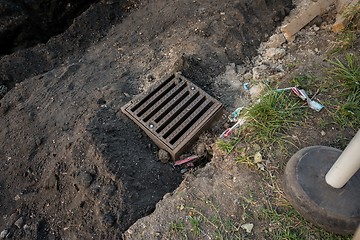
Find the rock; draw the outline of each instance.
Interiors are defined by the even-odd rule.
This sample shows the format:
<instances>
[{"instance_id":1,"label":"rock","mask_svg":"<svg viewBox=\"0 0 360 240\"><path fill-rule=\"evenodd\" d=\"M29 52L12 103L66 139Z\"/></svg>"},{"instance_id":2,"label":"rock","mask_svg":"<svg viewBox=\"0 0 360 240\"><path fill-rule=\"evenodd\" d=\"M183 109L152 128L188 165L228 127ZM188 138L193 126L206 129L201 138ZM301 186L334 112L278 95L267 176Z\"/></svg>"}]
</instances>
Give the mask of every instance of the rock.
<instances>
[{"instance_id":1,"label":"rock","mask_svg":"<svg viewBox=\"0 0 360 240\"><path fill-rule=\"evenodd\" d=\"M93 181L93 177L89 172L83 171L84 172L80 172L77 178L79 185L85 188L88 188L91 184Z\"/></svg>"},{"instance_id":2,"label":"rock","mask_svg":"<svg viewBox=\"0 0 360 240\"><path fill-rule=\"evenodd\" d=\"M249 91L251 96L252 101L255 101L260 98L260 97L262 93L265 88L265 85L260 83L260 84L255 85L252 87L251 87Z\"/></svg>"},{"instance_id":3,"label":"rock","mask_svg":"<svg viewBox=\"0 0 360 240\"><path fill-rule=\"evenodd\" d=\"M4 230L0 233L0 237L1 239L5 239L6 235L7 237L8 231L9 230L4 229L6 230Z\"/></svg>"},{"instance_id":4,"label":"rock","mask_svg":"<svg viewBox=\"0 0 360 240\"><path fill-rule=\"evenodd\" d=\"M23 217L20 217L19 219L15 221L14 225L19 228L19 229L23 227L24 223L24 221Z\"/></svg>"},{"instance_id":5,"label":"rock","mask_svg":"<svg viewBox=\"0 0 360 240\"><path fill-rule=\"evenodd\" d=\"M252 78L255 80L259 80L263 77L261 76L267 75L266 72L266 71L268 67L266 65L262 64L262 65L257 66L252 69Z\"/></svg>"},{"instance_id":6,"label":"rock","mask_svg":"<svg viewBox=\"0 0 360 240\"><path fill-rule=\"evenodd\" d=\"M278 48L284 43L285 43L286 40L283 34L276 34L270 37L268 42L266 43L267 47L272 48Z\"/></svg>"},{"instance_id":7,"label":"rock","mask_svg":"<svg viewBox=\"0 0 360 240\"><path fill-rule=\"evenodd\" d=\"M251 233L254 226L255 225L251 223L247 223L242 225L241 224L241 228L245 230L247 233Z\"/></svg>"},{"instance_id":8,"label":"rock","mask_svg":"<svg viewBox=\"0 0 360 240\"><path fill-rule=\"evenodd\" d=\"M285 49L277 48L271 48L267 49L264 56L266 57L264 58L267 58L271 60L277 60L285 56L286 53Z\"/></svg>"},{"instance_id":9,"label":"rock","mask_svg":"<svg viewBox=\"0 0 360 240\"><path fill-rule=\"evenodd\" d=\"M206 149L206 145L203 143L199 143L196 147L196 155L201 156L207 155L206 154L207 150Z\"/></svg>"},{"instance_id":10,"label":"rock","mask_svg":"<svg viewBox=\"0 0 360 240\"><path fill-rule=\"evenodd\" d=\"M262 162L262 156L260 152L257 152L254 156L254 163L258 163Z\"/></svg>"},{"instance_id":11,"label":"rock","mask_svg":"<svg viewBox=\"0 0 360 240\"><path fill-rule=\"evenodd\" d=\"M319 31L321 29L317 26L314 26L313 28L315 32Z\"/></svg>"},{"instance_id":12,"label":"rock","mask_svg":"<svg viewBox=\"0 0 360 240\"><path fill-rule=\"evenodd\" d=\"M168 163L170 159L170 154L166 151L162 149L160 149L158 153L158 157L161 162L164 163Z\"/></svg>"},{"instance_id":13,"label":"rock","mask_svg":"<svg viewBox=\"0 0 360 240\"><path fill-rule=\"evenodd\" d=\"M243 77L245 81L249 81L253 79L253 74L251 72L247 72L247 73L243 75Z\"/></svg>"},{"instance_id":14,"label":"rock","mask_svg":"<svg viewBox=\"0 0 360 240\"><path fill-rule=\"evenodd\" d=\"M236 69L237 73L237 74L244 75L246 73L247 69L244 65L238 65L236 66L237 70Z\"/></svg>"}]
</instances>

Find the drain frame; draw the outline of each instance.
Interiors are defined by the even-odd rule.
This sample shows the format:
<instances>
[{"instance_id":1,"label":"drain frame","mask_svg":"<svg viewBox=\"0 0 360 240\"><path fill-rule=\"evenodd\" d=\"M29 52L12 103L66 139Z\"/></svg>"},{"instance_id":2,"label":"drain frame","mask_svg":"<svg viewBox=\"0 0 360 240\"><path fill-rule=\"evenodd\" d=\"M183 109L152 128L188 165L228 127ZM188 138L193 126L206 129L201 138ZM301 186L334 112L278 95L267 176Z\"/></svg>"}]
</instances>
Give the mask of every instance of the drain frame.
<instances>
[{"instance_id":1,"label":"drain frame","mask_svg":"<svg viewBox=\"0 0 360 240\"><path fill-rule=\"evenodd\" d=\"M139 95L130 101L121 108L121 111L145 132L155 143L158 147L167 151L173 160L176 160L198 137L204 130L210 127L217 120L221 118L224 108L222 104L188 79L179 73L175 73L164 78L154 85L145 93Z\"/></svg>"}]
</instances>

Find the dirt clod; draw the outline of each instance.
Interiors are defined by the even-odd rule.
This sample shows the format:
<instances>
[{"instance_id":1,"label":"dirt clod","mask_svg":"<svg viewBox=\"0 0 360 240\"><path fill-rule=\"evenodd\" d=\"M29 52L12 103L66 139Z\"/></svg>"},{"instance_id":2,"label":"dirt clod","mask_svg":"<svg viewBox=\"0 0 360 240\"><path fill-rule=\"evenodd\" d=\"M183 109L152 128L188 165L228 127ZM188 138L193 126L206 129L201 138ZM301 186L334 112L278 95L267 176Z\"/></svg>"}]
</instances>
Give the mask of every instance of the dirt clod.
<instances>
[{"instance_id":1,"label":"dirt clod","mask_svg":"<svg viewBox=\"0 0 360 240\"><path fill-rule=\"evenodd\" d=\"M90 186L93 181L93 177L89 172L83 171L85 172L80 172L78 176L77 177L77 178L79 185L85 188L91 187Z\"/></svg>"},{"instance_id":2,"label":"dirt clod","mask_svg":"<svg viewBox=\"0 0 360 240\"><path fill-rule=\"evenodd\" d=\"M196 151L196 155L200 156L204 156L208 153L207 152L206 144L201 142L202 143L197 144Z\"/></svg>"},{"instance_id":3,"label":"dirt clod","mask_svg":"<svg viewBox=\"0 0 360 240\"><path fill-rule=\"evenodd\" d=\"M169 153L165 150L161 149L158 152L158 159L163 163L168 163L171 158Z\"/></svg>"},{"instance_id":4,"label":"dirt clod","mask_svg":"<svg viewBox=\"0 0 360 240\"><path fill-rule=\"evenodd\" d=\"M21 217L15 221L14 225L19 228L19 229L23 227L24 223L24 221L23 217Z\"/></svg>"}]
</instances>

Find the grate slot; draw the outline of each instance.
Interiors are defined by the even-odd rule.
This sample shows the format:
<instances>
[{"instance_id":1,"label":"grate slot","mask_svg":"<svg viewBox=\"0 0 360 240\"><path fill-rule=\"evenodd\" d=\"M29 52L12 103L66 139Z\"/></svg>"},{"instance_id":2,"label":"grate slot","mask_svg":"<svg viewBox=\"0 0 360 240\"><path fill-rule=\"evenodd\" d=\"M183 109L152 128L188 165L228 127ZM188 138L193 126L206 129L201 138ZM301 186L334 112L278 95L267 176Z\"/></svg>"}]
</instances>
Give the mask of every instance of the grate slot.
<instances>
[{"instance_id":1,"label":"grate slot","mask_svg":"<svg viewBox=\"0 0 360 240\"><path fill-rule=\"evenodd\" d=\"M155 121L153 122L157 123L165 117L170 111L174 109L176 105L177 105L184 100L187 99L190 94L189 91L185 90L184 92L184 90L178 95L182 94L179 98L175 99L176 100L172 103L171 101L166 104L163 109L162 109L156 114L154 116Z\"/></svg>"},{"instance_id":2,"label":"grate slot","mask_svg":"<svg viewBox=\"0 0 360 240\"><path fill-rule=\"evenodd\" d=\"M170 76L167 80L163 82L142 99L142 100L135 104L135 106L131 108L131 111L134 112L141 106L146 103L149 99L165 86L172 80L174 79L175 75Z\"/></svg>"},{"instance_id":3,"label":"grate slot","mask_svg":"<svg viewBox=\"0 0 360 240\"><path fill-rule=\"evenodd\" d=\"M196 123L189 127L189 128L186 133L181 136L180 136L178 140L172 144L172 147L175 148L188 138L189 134L190 136L193 131L194 133L201 123L207 122L214 116L210 115L220 107L219 106L215 101L214 104L201 116L200 117Z\"/></svg>"},{"instance_id":4,"label":"grate slot","mask_svg":"<svg viewBox=\"0 0 360 240\"><path fill-rule=\"evenodd\" d=\"M169 83L163 88L158 92L153 95L145 104L138 108L138 110L134 113L139 117L141 117L150 107L154 105L162 99L166 93L176 86L176 84L172 82Z\"/></svg>"},{"instance_id":5,"label":"grate slot","mask_svg":"<svg viewBox=\"0 0 360 240\"><path fill-rule=\"evenodd\" d=\"M186 82L182 82L178 84L165 95L163 97L162 101L159 103L154 105L150 108L147 110L146 115L143 120L146 122L151 118L161 109L174 98L176 99L176 97L187 85L187 83Z\"/></svg>"},{"instance_id":6,"label":"grate slot","mask_svg":"<svg viewBox=\"0 0 360 240\"><path fill-rule=\"evenodd\" d=\"M173 145L201 118L211 107L214 103L208 100L201 105L205 107L196 110L197 114L195 116L195 113L189 118L180 125L182 126L179 126L180 131L177 131L172 134L167 138L172 139L168 142Z\"/></svg>"},{"instance_id":7,"label":"grate slot","mask_svg":"<svg viewBox=\"0 0 360 240\"><path fill-rule=\"evenodd\" d=\"M202 97L199 97L188 106L177 116L175 114L175 121L170 122L164 129L163 132L164 132L163 137L165 139L177 128L181 125L181 123L187 119L206 99L203 95Z\"/></svg>"},{"instance_id":8,"label":"grate slot","mask_svg":"<svg viewBox=\"0 0 360 240\"><path fill-rule=\"evenodd\" d=\"M197 92L192 95L187 96L179 105L174 107L158 124L159 126L156 130L157 133L159 133L170 123L192 102L200 95L198 92Z\"/></svg>"}]
</instances>

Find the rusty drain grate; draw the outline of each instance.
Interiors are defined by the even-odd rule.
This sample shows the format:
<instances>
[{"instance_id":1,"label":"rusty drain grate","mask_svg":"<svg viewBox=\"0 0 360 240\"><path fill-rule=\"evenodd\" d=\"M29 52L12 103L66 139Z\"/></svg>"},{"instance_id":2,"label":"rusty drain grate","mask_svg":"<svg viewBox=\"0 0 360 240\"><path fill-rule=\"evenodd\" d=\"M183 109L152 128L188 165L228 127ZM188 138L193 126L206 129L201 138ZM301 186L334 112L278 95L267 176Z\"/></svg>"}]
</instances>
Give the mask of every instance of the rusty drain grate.
<instances>
[{"instance_id":1,"label":"rusty drain grate","mask_svg":"<svg viewBox=\"0 0 360 240\"><path fill-rule=\"evenodd\" d=\"M162 81L148 93L132 100L123 107L122 111L146 132L146 133L159 147L169 152L173 159L176 159L196 138L202 131L209 127L216 118L221 116L223 105L184 77L177 73Z\"/></svg>"}]
</instances>

